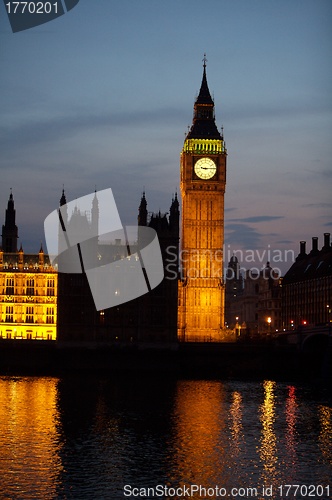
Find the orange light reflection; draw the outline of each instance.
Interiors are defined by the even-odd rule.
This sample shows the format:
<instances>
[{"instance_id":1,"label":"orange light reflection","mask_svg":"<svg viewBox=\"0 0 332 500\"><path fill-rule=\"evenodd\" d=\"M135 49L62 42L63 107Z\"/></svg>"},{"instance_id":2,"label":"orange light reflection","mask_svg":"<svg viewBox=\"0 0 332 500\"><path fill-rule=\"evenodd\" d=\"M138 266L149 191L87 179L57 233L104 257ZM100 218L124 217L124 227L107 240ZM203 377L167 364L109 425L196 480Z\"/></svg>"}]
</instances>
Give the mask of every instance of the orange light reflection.
<instances>
[{"instance_id":1,"label":"orange light reflection","mask_svg":"<svg viewBox=\"0 0 332 500\"><path fill-rule=\"evenodd\" d=\"M225 450L220 448L219 441L225 426L226 416L222 416L224 396L221 382L185 381L179 381L177 389L174 417L174 423L176 431L174 442L176 443L175 456L172 460L174 471L170 478L171 482L176 478L182 484L202 484L206 487L215 486L217 478L226 474L225 468Z\"/></svg>"},{"instance_id":2,"label":"orange light reflection","mask_svg":"<svg viewBox=\"0 0 332 500\"><path fill-rule=\"evenodd\" d=\"M331 448L332 440L332 408L324 405L319 407L320 432L319 437L319 441L321 450L324 457L331 465L332 463L332 446Z\"/></svg>"},{"instance_id":3,"label":"orange light reflection","mask_svg":"<svg viewBox=\"0 0 332 500\"><path fill-rule=\"evenodd\" d=\"M274 484L277 480L277 469L278 461L276 436L274 427L275 419L275 393L274 393L276 386L275 382L269 381L264 381L264 401L260 408L260 419L262 427L259 452L261 461L263 466L263 470L261 479L263 484Z\"/></svg>"},{"instance_id":4,"label":"orange light reflection","mask_svg":"<svg viewBox=\"0 0 332 500\"><path fill-rule=\"evenodd\" d=\"M0 431L1 455L1 470L0 489L12 494L14 498L25 497L29 494L31 498L52 498L56 496L56 477L61 470L61 460L59 455L58 434L57 428L59 417L56 404L57 396L57 379L47 378L13 378L9 383L8 379L0 380Z\"/></svg>"}]
</instances>

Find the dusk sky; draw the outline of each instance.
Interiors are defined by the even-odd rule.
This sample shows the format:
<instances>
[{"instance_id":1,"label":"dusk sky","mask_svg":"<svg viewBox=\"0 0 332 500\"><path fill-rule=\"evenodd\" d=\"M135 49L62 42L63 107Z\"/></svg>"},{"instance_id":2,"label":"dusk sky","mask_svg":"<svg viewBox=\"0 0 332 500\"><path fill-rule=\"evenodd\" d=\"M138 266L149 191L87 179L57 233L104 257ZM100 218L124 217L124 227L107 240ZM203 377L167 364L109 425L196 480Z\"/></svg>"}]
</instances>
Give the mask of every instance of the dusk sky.
<instances>
[{"instance_id":1,"label":"dusk sky","mask_svg":"<svg viewBox=\"0 0 332 500\"><path fill-rule=\"evenodd\" d=\"M58 206L63 184L68 202L96 190L112 188L123 224L135 224L142 192L145 188L149 211L168 212L173 193L179 192L179 157L186 132L192 121L193 105L201 83L203 54L207 55L207 80L215 101L216 119L219 129L223 126L228 152L225 223L226 249L249 249L260 252L293 250L298 255L300 240L305 240L310 251L312 236L319 236L319 247L323 246L323 233L332 231L331 169L332 147L331 133L332 19L332 4L331 0L147 0L80 0L79 4L65 15L51 22L29 30L12 33L3 2L0 6L0 63L1 147L0 224L4 223L5 210L12 187L21 244L26 252L37 252L43 237L43 221ZM289 261L278 266L285 270L292 265Z\"/></svg>"}]
</instances>

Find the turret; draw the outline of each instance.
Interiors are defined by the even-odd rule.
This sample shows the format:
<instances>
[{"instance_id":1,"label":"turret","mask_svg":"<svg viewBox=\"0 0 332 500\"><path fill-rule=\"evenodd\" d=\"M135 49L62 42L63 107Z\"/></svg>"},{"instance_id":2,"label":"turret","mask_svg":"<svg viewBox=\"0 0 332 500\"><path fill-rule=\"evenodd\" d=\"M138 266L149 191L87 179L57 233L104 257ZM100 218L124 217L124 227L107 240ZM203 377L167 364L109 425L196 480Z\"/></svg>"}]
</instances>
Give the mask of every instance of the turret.
<instances>
[{"instance_id":1,"label":"turret","mask_svg":"<svg viewBox=\"0 0 332 500\"><path fill-rule=\"evenodd\" d=\"M42 245L42 243L39 251L39 261L38 259L39 266L39 270L42 271L44 267L44 253Z\"/></svg>"},{"instance_id":2,"label":"turret","mask_svg":"<svg viewBox=\"0 0 332 500\"><path fill-rule=\"evenodd\" d=\"M147 202L145 197L145 193L144 190L142 196L141 201L139 206L138 215L138 225L141 226L147 226L147 219L148 215L147 208Z\"/></svg>"},{"instance_id":3,"label":"turret","mask_svg":"<svg viewBox=\"0 0 332 500\"><path fill-rule=\"evenodd\" d=\"M18 229L15 223L16 214L14 206L14 201L12 191L9 197L8 204L5 215L5 223L2 227L2 248L5 253L13 253L17 252Z\"/></svg>"},{"instance_id":4,"label":"turret","mask_svg":"<svg viewBox=\"0 0 332 500\"><path fill-rule=\"evenodd\" d=\"M169 223L171 231L179 233L179 214L180 216L179 209L179 204L177 196L177 193L175 193L175 197L172 199L172 203L170 208Z\"/></svg>"},{"instance_id":5,"label":"turret","mask_svg":"<svg viewBox=\"0 0 332 500\"><path fill-rule=\"evenodd\" d=\"M66 225L68 221L67 207L63 208L62 208L61 213L64 224ZM62 194L59 204L60 207L63 207L67 204L64 188L63 187Z\"/></svg>"}]
</instances>

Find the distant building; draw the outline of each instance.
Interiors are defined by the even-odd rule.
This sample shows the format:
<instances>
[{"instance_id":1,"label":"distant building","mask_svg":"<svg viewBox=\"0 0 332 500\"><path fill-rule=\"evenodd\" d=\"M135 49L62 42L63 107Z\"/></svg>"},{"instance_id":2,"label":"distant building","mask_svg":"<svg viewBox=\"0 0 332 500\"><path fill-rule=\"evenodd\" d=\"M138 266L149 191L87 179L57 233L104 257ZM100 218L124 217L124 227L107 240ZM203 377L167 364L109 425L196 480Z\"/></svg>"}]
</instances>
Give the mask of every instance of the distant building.
<instances>
[{"instance_id":1,"label":"distant building","mask_svg":"<svg viewBox=\"0 0 332 500\"><path fill-rule=\"evenodd\" d=\"M248 335L255 336L258 334L258 318L259 296L259 273L251 270L247 270L244 279L244 287L243 294L241 298L242 311L239 314L239 318L242 324L246 324L246 332Z\"/></svg>"},{"instance_id":2,"label":"distant building","mask_svg":"<svg viewBox=\"0 0 332 500\"><path fill-rule=\"evenodd\" d=\"M63 342L76 341L110 342L115 343L119 342L130 343L151 342L155 343L172 342L177 341L177 301L178 273L179 219L179 204L176 194L172 201L169 214L155 213L148 213L145 193L143 193L139 207L138 218L138 225L153 228L157 233L163 257L165 277L157 287L138 298L97 312L85 273L75 274L59 272L58 319L58 340ZM101 257L107 252L108 258L115 261L127 258L127 248L125 242L118 239L112 247L98 243L96 250ZM98 201L96 196L91 209L91 214L81 213L78 206L73 214L68 214L67 227L79 219L81 224L89 226L90 222L96 219L98 211ZM63 192L60 202L60 206L66 205L66 199Z\"/></svg>"},{"instance_id":3,"label":"distant building","mask_svg":"<svg viewBox=\"0 0 332 500\"><path fill-rule=\"evenodd\" d=\"M2 227L2 246L0 250L0 339L48 340L56 340L57 312L57 272L50 264L48 256L44 254L42 246L38 254L25 254L21 245L18 251L18 230L15 220L16 216L15 212L13 194L11 193L9 199L5 217L5 223Z\"/></svg>"},{"instance_id":4,"label":"distant building","mask_svg":"<svg viewBox=\"0 0 332 500\"><path fill-rule=\"evenodd\" d=\"M242 311L243 305L241 300L244 293L244 280L241 271L238 259L234 254L228 263L228 267L226 272L225 293L225 321L226 325L230 328L234 328L238 318L242 315Z\"/></svg>"},{"instance_id":5,"label":"distant building","mask_svg":"<svg viewBox=\"0 0 332 500\"><path fill-rule=\"evenodd\" d=\"M240 266L236 257L232 256L228 266L226 285L226 312L229 328L235 328L238 335L244 335L251 337L272 333L281 328L281 280L277 272L271 268L269 262L266 265L259 273L255 270L248 270L243 278L240 272Z\"/></svg>"},{"instance_id":6,"label":"distant building","mask_svg":"<svg viewBox=\"0 0 332 500\"><path fill-rule=\"evenodd\" d=\"M281 279L278 272L271 268L269 262L268 262L265 268L261 271L258 283L258 306L257 311L258 333L266 333L270 334L281 329L282 324L281 313Z\"/></svg>"},{"instance_id":7,"label":"distant building","mask_svg":"<svg viewBox=\"0 0 332 500\"><path fill-rule=\"evenodd\" d=\"M331 307L332 273L332 247L330 243L330 233L324 233L324 246L319 250L317 237L312 238L312 250L307 254L305 241L300 241L300 252L294 263L285 275L282 282L282 320L283 326L286 330L307 325L324 325L330 322Z\"/></svg>"}]
</instances>

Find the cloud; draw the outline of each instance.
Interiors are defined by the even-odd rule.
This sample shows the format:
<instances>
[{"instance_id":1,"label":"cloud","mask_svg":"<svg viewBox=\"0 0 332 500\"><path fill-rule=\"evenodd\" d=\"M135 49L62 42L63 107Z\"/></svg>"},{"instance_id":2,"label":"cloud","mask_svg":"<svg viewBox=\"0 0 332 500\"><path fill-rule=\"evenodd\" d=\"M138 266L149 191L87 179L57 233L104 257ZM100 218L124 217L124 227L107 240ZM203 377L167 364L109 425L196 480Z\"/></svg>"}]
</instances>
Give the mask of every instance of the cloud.
<instances>
[{"instance_id":1,"label":"cloud","mask_svg":"<svg viewBox=\"0 0 332 500\"><path fill-rule=\"evenodd\" d=\"M45 143L55 144L89 132L94 136L99 133L101 129L107 130L108 134L120 127L126 127L130 132L133 128L136 130L144 128L144 126L154 126L157 124L161 127L173 124L179 119L179 124L184 122L180 111L169 108L147 110L140 110L117 113L100 113L96 114L74 110L70 113L65 114L48 118L41 118L22 123L3 126L0 129L0 145L2 151L21 150L38 145L38 147Z\"/></svg>"},{"instance_id":2,"label":"cloud","mask_svg":"<svg viewBox=\"0 0 332 500\"><path fill-rule=\"evenodd\" d=\"M224 112L229 118L228 123L230 129L233 125L238 128L240 122L242 127L250 126L252 128L255 124L261 127L265 127L274 128L286 120L289 122L303 120L304 117L309 119L309 117L313 118L317 116L326 115L328 112L324 104L315 102L307 103L305 107L300 99L296 103L292 97L292 100L284 101L283 105L279 102L274 104L261 102L259 107L256 102L252 101L238 102L236 107L233 103L231 110L227 102L224 106Z\"/></svg>"},{"instance_id":3,"label":"cloud","mask_svg":"<svg viewBox=\"0 0 332 500\"><path fill-rule=\"evenodd\" d=\"M332 208L332 203L313 203L309 204L305 204L301 206L304 208Z\"/></svg>"},{"instance_id":4,"label":"cloud","mask_svg":"<svg viewBox=\"0 0 332 500\"><path fill-rule=\"evenodd\" d=\"M319 175L323 177L324 178L328 178L329 180L332 176L332 170L326 169L327 170L323 170L313 171L314 175Z\"/></svg>"},{"instance_id":5,"label":"cloud","mask_svg":"<svg viewBox=\"0 0 332 500\"><path fill-rule=\"evenodd\" d=\"M282 219L285 217L283 216L254 216L245 218L237 219L230 219L229 222L237 222L254 223L271 221L275 220Z\"/></svg>"},{"instance_id":6,"label":"cloud","mask_svg":"<svg viewBox=\"0 0 332 500\"><path fill-rule=\"evenodd\" d=\"M238 246L243 248L247 248L254 249L259 248L261 240L262 234L255 229L246 224L238 223L234 223L230 224L228 222L225 226L225 229L228 233L225 238L225 243L234 246Z\"/></svg>"}]
</instances>

